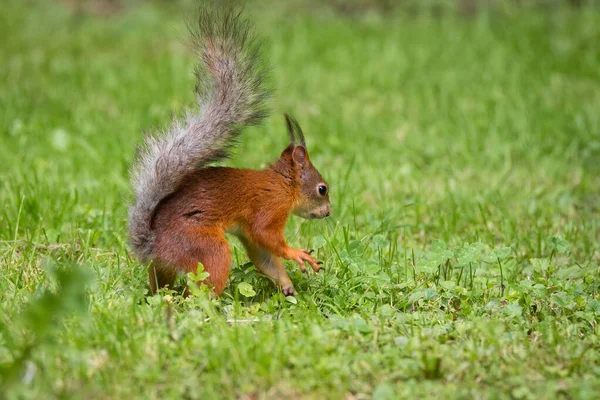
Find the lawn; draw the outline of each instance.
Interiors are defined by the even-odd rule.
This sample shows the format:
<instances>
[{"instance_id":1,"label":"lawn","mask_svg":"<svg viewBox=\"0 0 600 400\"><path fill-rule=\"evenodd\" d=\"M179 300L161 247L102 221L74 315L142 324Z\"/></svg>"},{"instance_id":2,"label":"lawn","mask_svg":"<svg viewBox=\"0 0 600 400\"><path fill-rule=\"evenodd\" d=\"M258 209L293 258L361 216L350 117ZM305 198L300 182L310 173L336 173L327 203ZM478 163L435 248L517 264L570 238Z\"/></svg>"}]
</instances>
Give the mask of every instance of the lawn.
<instances>
[{"instance_id":1,"label":"lawn","mask_svg":"<svg viewBox=\"0 0 600 400\"><path fill-rule=\"evenodd\" d=\"M294 263L286 263L299 296L287 299L250 264L239 242L231 238L234 265L224 296L212 300L205 289L186 299L177 291L148 296L146 269L131 255L127 242L127 205L132 197L128 173L143 132L162 129L193 105L193 65L183 18L192 3L139 3L107 15L75 14L61 2L8 0L0 17L0 398L146 399L279 398L335 399L452 398L599 398L600 384L600 10L596 8L503 9L468 17L413 15L400 13L345 15L277 1L246 7L265 42L265 58L272 68L273 113L262 127L248 128L229 165L259 168L276 159L287 143L282 112L291 112L303 126L312 160L331 185L332 217L318 222L291 217L285 234L292 246L315 249L327 271L303 275Z\"/></svg>"}]
</instances>

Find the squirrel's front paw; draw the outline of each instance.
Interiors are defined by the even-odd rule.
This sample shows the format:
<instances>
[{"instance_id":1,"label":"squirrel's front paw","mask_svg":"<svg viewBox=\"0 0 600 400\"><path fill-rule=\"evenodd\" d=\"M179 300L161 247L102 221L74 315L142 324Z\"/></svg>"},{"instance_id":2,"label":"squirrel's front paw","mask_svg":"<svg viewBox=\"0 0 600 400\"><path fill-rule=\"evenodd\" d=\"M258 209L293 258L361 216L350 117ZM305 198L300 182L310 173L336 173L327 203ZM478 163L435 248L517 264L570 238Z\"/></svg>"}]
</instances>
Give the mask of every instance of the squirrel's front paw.
<instances>
[{"instance_id":1,"label":"squirrel's front paw","mask_svg":"<svg viewBox=\"0 0 600 400\"><path fill-rule=\"evenodd\" d=\"M321 266L322 262L315 259L310 255L313 251L312 250L298 249L294 249L294 254L289 258L295 261L299 265L302 272L306 272L305 262L309 264L315 272L319 272L322 268Z\"/></svg>"}]
</instances>

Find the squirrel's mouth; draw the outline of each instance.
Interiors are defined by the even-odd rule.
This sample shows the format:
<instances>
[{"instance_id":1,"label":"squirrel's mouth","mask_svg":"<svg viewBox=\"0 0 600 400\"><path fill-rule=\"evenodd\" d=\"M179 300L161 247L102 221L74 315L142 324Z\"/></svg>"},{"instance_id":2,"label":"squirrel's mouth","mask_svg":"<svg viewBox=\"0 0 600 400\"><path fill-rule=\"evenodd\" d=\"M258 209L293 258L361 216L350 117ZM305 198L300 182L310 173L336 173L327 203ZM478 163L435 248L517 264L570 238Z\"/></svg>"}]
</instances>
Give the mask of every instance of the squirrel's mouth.
<instances>
[{"instance_id":1,"label":"squirrel's mouth","mask_svg":"<svg viewBox=\"0 0 600 400\"><path fill-rule=\"evenodd\" d=\"M330 207L328 203L327 205L310 209L302 208L298 208L293 211L293 214L305 219L322 219L330 216Z\"/></svg>"},{"instance_id":2,"label":"squirrel's mouth","mask_svg":"<svg viewBox=\"0 0 600 400\"><path fill-rule=\"evenodd\" d=\"M321 213L312 213L309 215L309 219L322 219L328 217L330 214L329 210L325 212Z\"/></svg>"}]
</instances>

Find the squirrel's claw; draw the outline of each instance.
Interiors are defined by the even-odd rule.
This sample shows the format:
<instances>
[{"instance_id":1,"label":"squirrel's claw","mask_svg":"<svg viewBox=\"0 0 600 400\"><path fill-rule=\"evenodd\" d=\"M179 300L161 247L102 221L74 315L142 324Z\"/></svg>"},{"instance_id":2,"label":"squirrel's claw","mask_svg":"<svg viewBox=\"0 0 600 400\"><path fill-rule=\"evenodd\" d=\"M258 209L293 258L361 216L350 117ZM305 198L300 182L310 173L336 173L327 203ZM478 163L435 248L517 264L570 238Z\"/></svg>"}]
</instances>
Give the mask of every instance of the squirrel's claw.
<instances>
[{"instance_id":1,"label":"squirrel's claw","mask_svg":"<svg viewBox=\"0 0 600 400\"><path fill-rule=\"evenodd\" d=\"M314 250L307 250L301 249L297 251L297 256L292 259L299 265L302 272L307 272L307 269L304 262L308 263L315 272L319 272L322 268L322 261L317 260L310 255Z\"/></svg>"}]
</instances>

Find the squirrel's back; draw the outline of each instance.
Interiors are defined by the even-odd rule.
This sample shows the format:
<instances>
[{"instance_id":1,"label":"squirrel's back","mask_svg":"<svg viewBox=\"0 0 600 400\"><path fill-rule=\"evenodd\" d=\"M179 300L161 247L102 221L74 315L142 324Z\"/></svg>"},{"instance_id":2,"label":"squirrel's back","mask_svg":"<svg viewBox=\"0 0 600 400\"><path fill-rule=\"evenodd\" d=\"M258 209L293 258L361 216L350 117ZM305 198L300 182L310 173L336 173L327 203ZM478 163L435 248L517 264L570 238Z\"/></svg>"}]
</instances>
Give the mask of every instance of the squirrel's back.
<instances>
[{"instance_id":1,"label":"squirrel's back","mask_svg":"<svg viewBox=\"0 0 600 400\"><path fill-rule=\"evenodd\" d=\"M194 25L190 27L193 47L199 62L195 72L197 96L200 112L189 113L183 121L176 121L165 133L146 136L144 145L131 173L136 201L129 209L129 233L131 245L137 256L143 261L149 260L152 256L155 237L150 225L159 202L176 191L186 176L201 167L225 157L239 134L241 127L260 123L267 113L264 104L269 92L264 83L265 69L259 59L260 45L251 31L249 22L243 18L238 10L219 7L210 9L206 8L199 11Z\"/></svg>"}]
</instances>

